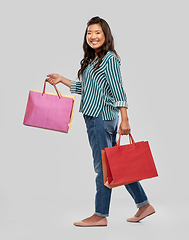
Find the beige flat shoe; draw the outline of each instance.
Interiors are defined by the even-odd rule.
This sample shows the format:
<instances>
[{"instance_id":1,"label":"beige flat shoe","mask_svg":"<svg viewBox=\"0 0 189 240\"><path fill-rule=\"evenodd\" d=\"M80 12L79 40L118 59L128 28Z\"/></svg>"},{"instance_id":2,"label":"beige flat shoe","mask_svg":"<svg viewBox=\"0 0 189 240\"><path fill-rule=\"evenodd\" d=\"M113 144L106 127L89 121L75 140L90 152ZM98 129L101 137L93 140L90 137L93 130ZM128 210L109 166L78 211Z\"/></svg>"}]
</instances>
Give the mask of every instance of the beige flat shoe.
<instances>
[{"instance_id":1,"label":"beige flat shoe","mask_svg":"<svg viewBox=\"0 0 189 240\"><path fill-rule=\"evenodd\" d=\"M102 220L95 222L88 223L83 221L84 220L77 222L74 223L75 226L84 227L92 227L103 226L107 226L107 220L108 219L104 218Z\"/></svg>"},{"instance_id":2,"label":"beige flat shoe","mask_svg":"<svg viewBox=\"0 0 189 240\"><path fill-rule=\"evenodd\" d=\"M150 205L139 217L133 217L126 220L129 222L138 222L143 219L146 218L146 217L151 215L155 213L155 212L154 208Z\"/></svg>"}]
</instances>

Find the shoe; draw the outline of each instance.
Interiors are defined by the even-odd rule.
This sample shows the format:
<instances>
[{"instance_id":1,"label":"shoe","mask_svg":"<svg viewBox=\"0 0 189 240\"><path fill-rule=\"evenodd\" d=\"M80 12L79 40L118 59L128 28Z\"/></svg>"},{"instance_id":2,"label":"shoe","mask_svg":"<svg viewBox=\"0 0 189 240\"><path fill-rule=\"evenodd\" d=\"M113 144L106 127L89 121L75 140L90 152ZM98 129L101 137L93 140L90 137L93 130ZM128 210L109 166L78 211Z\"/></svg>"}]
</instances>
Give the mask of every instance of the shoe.
<instances>
[{"instance_id":1,"label":"shoe","mask_svg":"<svg viewBox=\"0 0 189 240\"><path fill-rule=\"evenodd\" d=\"M138 222L143 219L147 217L148 216L152 215L154 212L155 214L155 212L154 208L150 205L139 217L133 217L126 220L129 222Z\"/></svg>"},{"instance_id":2,"label":"shoe","mask_svg":"<svg viewBox=\"0 0 189 240\"><path fill-rule=\"evenodd\" d=\"M84 227L88 227L103 226L107 226L107 220L108 219L104 218L103 219L96 222L93 222L89 223L82 221L84 220L77 222L74 223L75 226Z\"/></svg>"}]
</instances>

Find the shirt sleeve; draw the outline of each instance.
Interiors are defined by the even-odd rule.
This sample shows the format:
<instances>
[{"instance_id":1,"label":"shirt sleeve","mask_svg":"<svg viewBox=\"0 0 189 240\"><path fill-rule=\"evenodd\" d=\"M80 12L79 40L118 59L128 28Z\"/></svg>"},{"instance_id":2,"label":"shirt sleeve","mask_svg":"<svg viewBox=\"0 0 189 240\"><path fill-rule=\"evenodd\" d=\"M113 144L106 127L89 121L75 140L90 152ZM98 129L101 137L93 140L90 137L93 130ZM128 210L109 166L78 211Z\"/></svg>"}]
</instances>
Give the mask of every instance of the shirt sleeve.
<instances>
[{"instance_id":1,"label":"shirt sleeve","mask_svg":"<svg viewBox=\"0 0 189 240\"><path fill-rule=\"evenodd\" d=\"M80 94L80 96L82 92L81 89L82 89L81 82L71 80L71 84L70 91L72 93Z\"/></svg>"},{"instance_id":2,"label":"shirt sleeve","mask_svg":"<svg viewBox=\"0 0 189 240\"><path fill-rule=\"evenodd\" d=\"M115 57L111 57L108 61L105 72L106 76L108 82L112 93L115 101L115 107L124 107L128 108L128 106L126 94L123 88L122 78L120 69L120 65L119 60Z\"/></svg>"}]
</instances>

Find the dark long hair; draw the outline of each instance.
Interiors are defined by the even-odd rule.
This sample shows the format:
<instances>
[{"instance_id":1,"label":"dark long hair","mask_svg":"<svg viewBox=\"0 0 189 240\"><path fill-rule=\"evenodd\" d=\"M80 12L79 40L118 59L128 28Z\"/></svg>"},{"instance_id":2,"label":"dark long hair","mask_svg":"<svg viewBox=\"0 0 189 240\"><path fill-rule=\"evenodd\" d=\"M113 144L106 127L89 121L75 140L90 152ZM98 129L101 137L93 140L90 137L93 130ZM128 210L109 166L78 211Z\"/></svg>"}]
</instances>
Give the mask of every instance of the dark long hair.
<instances>
[{"instance_id":1,"label":"dark long hair","mask_svg":"<svg viewBox=\"0 0 189 240\"><path fill-rule=\"evenodd\" d=\"M102 61L102 59L106 54L109 50L115 53L115 55L119 58L118 54L117 53L114 48L114 40L112 35L111 30L107 22L103 19L99 17L94 17L88 21L87 26L84 37L83 47L84 53L84 58L80 61L81 67L78 72L78 76L79 80L84 71L87 66L88 66L89 62L95 58L95 50L89 46L86 39L88 27L93 24L100 24L100 25L105 36L105 41L100 51L97 53L98 57L98 61L96 65L94 67L94 71L96 71L99 67Z\"/></svg>"}]
</instances>

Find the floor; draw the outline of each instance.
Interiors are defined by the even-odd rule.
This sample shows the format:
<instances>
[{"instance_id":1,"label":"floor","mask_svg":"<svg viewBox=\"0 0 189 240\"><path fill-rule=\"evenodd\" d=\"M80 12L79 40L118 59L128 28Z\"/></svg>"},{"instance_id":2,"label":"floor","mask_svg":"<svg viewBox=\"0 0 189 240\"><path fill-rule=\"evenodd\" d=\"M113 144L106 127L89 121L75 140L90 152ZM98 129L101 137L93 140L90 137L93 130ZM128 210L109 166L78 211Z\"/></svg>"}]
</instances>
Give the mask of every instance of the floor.
<instances>
[{"instance_id":1,"label":"floor","mask_svg":"<svg viewBox=\"0 0 189 240\"><path fill-rule=\"evenodd\" d=\"M187 233L188 221L184 209L184 202L182 205L182 212L179 206L173 206L167 203L155 203L156 214L153 215L145 219L139 223L130 223L126 222L126 218L133 216L136 209L131 203L125 204L125 199L113 199L111 205L111 213L108 219L108 227L95 227L83 228L74 226L73 222L80 220L90 215L93 203L93 199L83 200L81 199L65 201L65 199L48 199L44 197L34 197L32 198L26 197L21 199L23 200L17 199L11 200L1 208L0 227L0 240L39 240L43 239L48 240L60 240L64 239L69 240L81 239L83 240L92 239L114 240L123 238L131 240L148 240L148 239L152 240L168 239L175 240L184 238ZM174 211L171 210L174 207Z\"/></svg>"}]
</instances>

